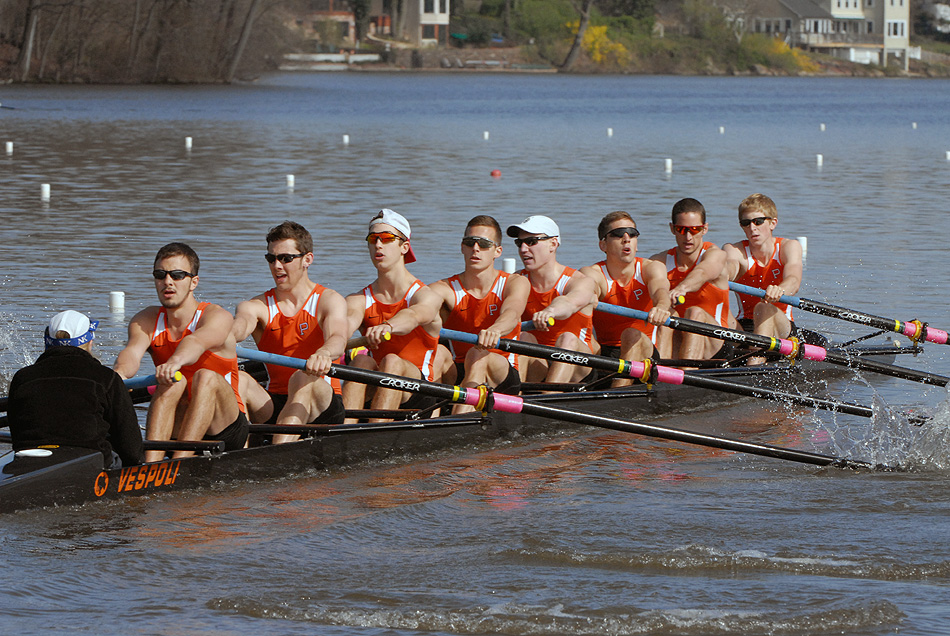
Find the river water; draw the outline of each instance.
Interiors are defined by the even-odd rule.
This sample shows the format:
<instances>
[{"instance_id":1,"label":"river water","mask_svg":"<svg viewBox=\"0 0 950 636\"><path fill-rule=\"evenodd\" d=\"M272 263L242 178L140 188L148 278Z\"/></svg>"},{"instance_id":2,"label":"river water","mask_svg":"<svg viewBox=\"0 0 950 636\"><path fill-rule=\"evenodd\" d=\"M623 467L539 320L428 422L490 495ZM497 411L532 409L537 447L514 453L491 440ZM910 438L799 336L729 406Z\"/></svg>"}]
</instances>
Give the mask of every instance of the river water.
<instances>
[{"instance_id":1,"label":"river water","mask_svg":"<svg viewBox=\"0 0 950 636\"><path fill-rule=\"evenodd\" d=\"M489 213L506 225L538 212L555 217L562 229L561 261L577 267L598 260L595 224L608 210L628 209L639 222L643 256L674 245L666 225L672 203L688 195L707 205L713 242L739 240L735 206L751 192L766 192L779 205L778 235L809 238L802 295L905 320L921 318L944 330L950 325L945 220L950 192L950 81L775 78L566 77L546 75L352 74L270 76L255 84L224 87L6 86L1 92L0 140L14 142L13 153L0 155L0 389L41 351L41 329L52 313L72 307L100 319L99 354L110 364L124 341L127 318L156 299L149 274L155 249L171 240L187 240L202 257L199 297L230 307L272 285L263 255L266 229L289 217L306 225L316 237L314 279L347 294L374 278L362 239L367 221L381 207L393 207L412 221L416 274L428 282L461 269L456 243L468 217ZM816 468L595 430L552 428L548 435L349 470L74 508L17 513L0 519L0 618L4 633L279 634L944 634L950 631L950 422L943 390L888 378L850 377L831 383L834 397L898 408L937 408L938 416L919 428L752 403L670 419L669 424L711 429L744 439L902 464L908 473L868 473ZM950 370L943 346L902 364L937 374ZM864 332L801 312L797 322L844 339ZM109 313L110 291L125 292L126 313ZM50 184L50 201L40 201L41 184Z\"/></svg>"}]
</instances>

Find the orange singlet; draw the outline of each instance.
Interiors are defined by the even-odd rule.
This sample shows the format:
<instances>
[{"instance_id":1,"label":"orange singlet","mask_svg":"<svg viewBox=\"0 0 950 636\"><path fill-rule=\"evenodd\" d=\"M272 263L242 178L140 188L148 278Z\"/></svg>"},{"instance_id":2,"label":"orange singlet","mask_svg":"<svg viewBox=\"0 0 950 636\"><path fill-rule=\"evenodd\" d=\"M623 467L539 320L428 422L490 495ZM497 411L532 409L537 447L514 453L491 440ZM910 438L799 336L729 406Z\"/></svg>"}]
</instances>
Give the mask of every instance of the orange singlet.
<instances>
[{"instance_id":1,"label":"orange singlet","mask_svg":"<svg viewBox=\"0 0 950 636\"><path fill-rule=\"evenodd\" d=\"M444 328L478 334L483 329L492 325L500 313L504 297L504 289L510 274L500 271L491 289L482 299L472 296L462 285L458 275L452 277L447 280L455 296L455 305L443 323ZM452 341L455 362L463 362L467 353L473 345L468 343ZM494 349L490 351L505 357L511 365L517 368L517 358L515 354ZM520 323L514 329L503 337L507 339L517 339L521 332Z\"/></svg>"},{"instance_id":2,"label":"orange singlet","mask_svg":"<svg viewBox=\"0 0 950 636\"><path fill-rule=\"evenodd\" d=\"M377 362L390 353L394 354L420 369L423 378L430 381L434 378L432 364L438 344L438 337L430 335L421 324L408 334L400 336L393 335L390 340L382 342L376 350L371 350L370 354ZM407 308L414 294L424 285L417 278L402 299L395 304L385 304L375 299L370 285L363 289L365 304L364 317L360 327L364 331L369 328L386 322L401 310Z\"/></svg>"},{"instance_id":3,"label":"orange singlet","mask_svg":"<svg viewBox=\"0 0 950 636\"><path fill-rule=\"evenodd\" d=\"M578 311L565 320L558 320L546 331L536 330L532 332L536 338L539 344L553 346L560 334L566 332L570 332L574 334L590 348L592 341L592 316ZM565 266L560 276L553 288L545 292L539 292L532 286L526 306L522 316L522 320L531 320L535 313L547 307L555 298L563 293L564 289L576 270ZM521 270L520 275L528 277L528 270Z\"/></svg>"},{"instance_id":4,"label":"orange singlet","mask_svg":"<svg viewBox=\"0 0 950 636\"><path fill-rule=\"evenodd\" d=\"M783 279L784 265L780 260L780 248L783 238L775 237L775 244L770 260L764 265L759 264L751 254L749 240L743 240L742 243L746 257L747 271L743 276L737 278L735 282L745 285L762 289L766 289L769 285L780 284ZM739 318L752 319L755 305L763 301L760 298L737 293L739 304ZM785 313L790 322L792 318L792 307L783 303L775 303L775 306Z\"/></svg>"},{"instance_id":5,"label":"orange singlet","mask_svg":"<svg viewBox=\"0 0 950 636\"><path fill-rule=\"evenodd\" d=\"M723 327L728 327L729 305L729 294L728 289L722 289L710 282L706 282L699 290L685 295L686 302L674 309L685 309L693 306L697 306L703 309ZM668 250L666 261L671 290L683 280L701 261L702 257L709 248L715 245L710 242L704 242L699 257L694 265L685 271L678 270L676 264L676 248Z\"/></svg>"},{"instance_id":6,"label":"orange singlet","mask_svg":"<svg viewBox=\"0 0 950 636\"><path fill-rule=\"evenodd\" d=\"M279 309L274 288L264 293L268 314L268 321L257 344L259 350L272 353L305 359L309 357L325 343L325 337L316 319L321 295L326 288L316 283L314 288L301 309L293 316L285 316ZM272 393L284 395L288 394L288 383L295 370L284 366L267 364L269 379L267 390ZM328 382L336 393L341 393L341 386L338 379L324 376L324 380Z\"/></svg>"},{"instance_id":7,"label":"orange singlet","mask_svg":"<svg viewBox=\"0 0 950 636\"><path fill-rule=\"evenodd\" d=\"M200 302L193 318L179 338L173 341L166 327L167 321L166 309L162 308L159 312L148 349L153 362L157 366L164 363L173 355L182 339L196 330L204 309L211 303L205 302ZM203 368L214 371L223 377L231 386L237 401L240 411L246 413L246 409L238 391L238 371L237 358L226 358L206 350L194 364L181 367L180 371L189 384L189 392L191 387L191 379L196 371Z\"/></svg>"},{"instance_id":8,"label":"orange singlet","mask_svg":"<svg viewBox=\"0 0 950 636\"><path fill-rule=\"evenodd\" d=\"M648 312L653 308L653 303L642 277L642 257L636 257L635 273L628 284L624 286L609 276L605 260L597 263L608 284L608 292L601 301L606 303ZM603 345L618 347L621 345L621 335L624 330L631 327L635 328L649 337L655 345L656 341L657 327L643 321L596 311L592 319L598 341Z\"/></svg>"}]
</instances>

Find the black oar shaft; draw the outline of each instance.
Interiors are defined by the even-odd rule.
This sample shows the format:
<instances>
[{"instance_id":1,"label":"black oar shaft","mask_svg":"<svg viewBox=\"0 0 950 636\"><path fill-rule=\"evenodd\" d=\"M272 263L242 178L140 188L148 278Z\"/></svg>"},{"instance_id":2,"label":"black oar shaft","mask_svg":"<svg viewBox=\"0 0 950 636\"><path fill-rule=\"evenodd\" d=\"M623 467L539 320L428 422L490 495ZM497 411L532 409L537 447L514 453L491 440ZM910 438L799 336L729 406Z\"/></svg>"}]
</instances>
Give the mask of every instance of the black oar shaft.
<instances>
[{"instance_id":1,"label":"black oar shaft","mask_svg":"<svg viewBox=\"0 0 950 636\"><path fill-rule=\"evenodd\" d=\"M792 394L777 390L751 386L735 382L702 376L666 367L659 367L658 379L662 382L687 385L750 397L781 400L787 403L866 417L873 417L873 410L869 407L851 403L833 401L815 397ZM590 354L575 352L538 344L506 339L501 339L497 348L506 352L573 364L636 377L642 372L643 364L635 361L628 361ZM478 339L472 334L444 329L441 333L451 339L457 339L471 342L473 338Z\"/></svg>"},{"instance_id":2,"label":"black oar shaft","mask_svg":"<svg viewBox=\"0 0 950 636\"><path fill-rule=\"evenodd\" d=\"M567 409L528 402L519 397L495 393L493 397L495 410L512 413L523 413L573 423L605 428L698 445L821 466L830 466L854 468L872 468L870 464L851 460L762 444L748 442L694 432L579 412ZM359 382L379 387L421 393L463 404L474 404L476 396L485 395L482 391L420 380L414 380L379 372L333 364L329 375L343 380ZM306 361L238 347L237 354L242 357L273 363L300 369L305 367Z\"/></svg>"}]
</instances>

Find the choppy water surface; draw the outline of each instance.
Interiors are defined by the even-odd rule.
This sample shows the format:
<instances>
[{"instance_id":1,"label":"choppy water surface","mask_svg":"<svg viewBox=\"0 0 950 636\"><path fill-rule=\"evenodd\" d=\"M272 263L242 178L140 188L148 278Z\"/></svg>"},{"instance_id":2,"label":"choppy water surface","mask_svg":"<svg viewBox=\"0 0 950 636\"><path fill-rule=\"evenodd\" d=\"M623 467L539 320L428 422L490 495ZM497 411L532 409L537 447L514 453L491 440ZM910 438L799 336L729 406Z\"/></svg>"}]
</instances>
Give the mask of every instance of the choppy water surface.
<instances>
[{"instance_id":1,"label":"choppy water surface","mask_svg":"<svg viewBox=\"0 0 950 636\"><path fill-rule=\"evenodd\" d=\"M288 217L304 223L317 239L315 279L348 294L374 277L362 241L366 222L380 206L394 207L413 222L416 274L428 282L459 270L457 240L468 217L489 212L506 225L533 213L548 213L562 225L562 261L577 267L598 260L595 224L606 211L628 209L640 222L640 252L648 255L674 245L665 223L675 200L692 195L707 204L715 243L741 239L734 208L747 194L761 190L777 200L780 235L809 237L803 295L899 319L921 318L946 330L950 317L944 297L950 285L943 228L950 177L950 84L945 81L382 75L274 76L253 85L229 87L3 87L0 141L14 141L13 155L0 155L0 388L41 350L40 330L51 313L70 307L102 319L98 350L109 363L122 345L127 318L155 300L149 272L154 251L168 240L186 239L202 255L200 297L230 307L272 284L262 256L266 229ZM893 409L936 408L937 418L922 427L747 403L667 421L755 441L911 467L908 473L870 473L815 468L600 431L553 428L547 436L350 470L71 509L22 513L2 518L0 612L4 633L66 633L589 634L942 634L950 630L950 521L946 392L901 380L853 377L830 381L834 396ZM945 347L932 346L905 365L937 373L950 373ZM849 325L799 313L798 323L846 338L856 334ZM109 314L108 293L126 292L126 314ZM51 184L51 202L39 201L42 183Z\"/></svg>"}]
</instances>

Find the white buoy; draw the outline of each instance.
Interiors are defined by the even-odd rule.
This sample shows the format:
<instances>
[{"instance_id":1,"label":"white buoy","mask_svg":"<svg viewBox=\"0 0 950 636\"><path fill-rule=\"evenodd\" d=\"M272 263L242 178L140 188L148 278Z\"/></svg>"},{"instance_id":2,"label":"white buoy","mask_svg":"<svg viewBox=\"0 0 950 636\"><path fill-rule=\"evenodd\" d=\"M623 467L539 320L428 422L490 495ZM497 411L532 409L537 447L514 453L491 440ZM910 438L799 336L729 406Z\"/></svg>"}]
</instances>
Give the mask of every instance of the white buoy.
<instances>
[{"instance_id":1,"label":"white buoy","mask_svg":"<svg viewBox=\"0 0 950 636\"><path fill-rule=\"evenodd\" d=\"M350 138L348 134L344 134L343 137L343 144L345 145L349 145L350 141Z\"/></svg>"},{"instance_id":2,"label":"white buoy","mask_svg":"<svg viewBox=\"0 0 950 636\"><path fill-rule=\"evenodd\" d=\"M295 186L295 177L293 174L290 174L286 175L286 185L288 189L293 189Z\"/></svg>"},{"instance_id":3,"label":"white buoy","mask_svg":"<svg viewBox=\"0 0 950 636\"><path fill-rule=\"evenodd\" d=\"M949 161L950 161L950 150L946 151L946 160Z\"/></svg>"},{"instance_id":4,"label":"white buoy","mask_svg":"<svg viewBox=\"0 0 950 636\"><path fill-rule=\"evenodd\" d=\"M821 123L820 126L820 131L824 132L826 130L826 126L825 123Z\"/></svg>"},{"instance_id":5,"label":"white buoy","mask_svg":"<svg viewBox=\"0 0 950 636\"><path fill-rule=\"evenodd\" d=\"M917 122L912 122L912 129L917 129Z\"/></svg>"},{"instance_id":6,"label":"white buoy","mask_svg":"<svg viewBox=\"0 0 950 636\"><path fill-rule=\"evenodd\" d=\"M50 201L50 184L41 184L41 201Z\"/></svg>"},{"instance_id":7,"label":"white buoy","mask_svg":"<svg viewBox=\"0 0 950 636\"><path fill-rule=\"evenodd\" d=\"M719 134L721 134L721 135L725 133L725 128L724 126L720 126L719 129Z\"/></svg>"},{"instance_id":8,"label":"white buoy","mask_svg":"<svg viewBox=\"0 0 950 636\"><path fill-rule=\"evenodd\" d=\"M11 155L13 154L14 144L12 141L7 141L5 145L6 149L6 153L7 155Z\"/></svg>"},{"instance_id":9,"label":"white buoy","mask_svg":"<svg viewBox=\"0 0 950 636\"><path fill-rule=\"evenodd\" d=\"M504 258L502 264L502 270L507 273L515 273L516 263L514 258Z\"/></svg>"},{"instance_id":10,"label":"white buoy","mask_svg":"<svg viewBox=\"0 0 950 636\"><path fill-rule=\"evenodd\" d=\"M821 154L817 154L816 157L816 163L817 167L822 167L823 165L823 155Z\"/></svg>"},{"instance_id":11,"label":"white buoy","mask_svg":"<svg viewBox=\"0 0 950 636\"><path fill-rule=\"evenodd\" d=\"M188 136L186 137L185 138L185 148L190 151L192 148L193 142L192 137Z\"/></svg>"},{"instance_id":12,"label":"white buoy","mask_svg":"<svg viewBox=\"0 0 950 636\"><path fill-rule=\"evenodd\" d=\"M115 313L124 312L125 306L125 296L124 292L118 291L111 291L109 297L109 303L110 311Z\"/></svg>"},{"instance_id":13,"label":"white buoy","mask_svg":"<svg viewBox=\"0 0 950 636\"><path fill-rule=\"evenodd\" d=\"M613 136L613 129L612 127L608 127L607 130L607 134L608 138L612 138Z\"/></svg>"},{"instance_id":14,"label":"white buoy","mask_svg":"<svg viewBox=\"0 0 950 636\"><path fill-rule=\"evenodd\" d=\"M484 131L483 134L483 138L485 141L489 140L489 131Z\"/></svg>"},{"instance_id":15,"label":"white buoy","mask_svg":"<svg viewBox=\"0 0 950 636\"><path fill-rule=\"evenodd\" d=\"M673 169L673 162L671 158L666 158L665 161L665 172L668 173L672 173Z\"/></svg>"},{"instance_id":16,"label":"white buoy","mask_svg":"<svg viewBox=\"0 0 950 636\"><path fill-rule=\"evenodd\" d=\"M802 256L803 262L807 255L807 237L801 236L802 237L797 237L797 241L801 244L802 250Z\"/></svg>"}]
</instances>

